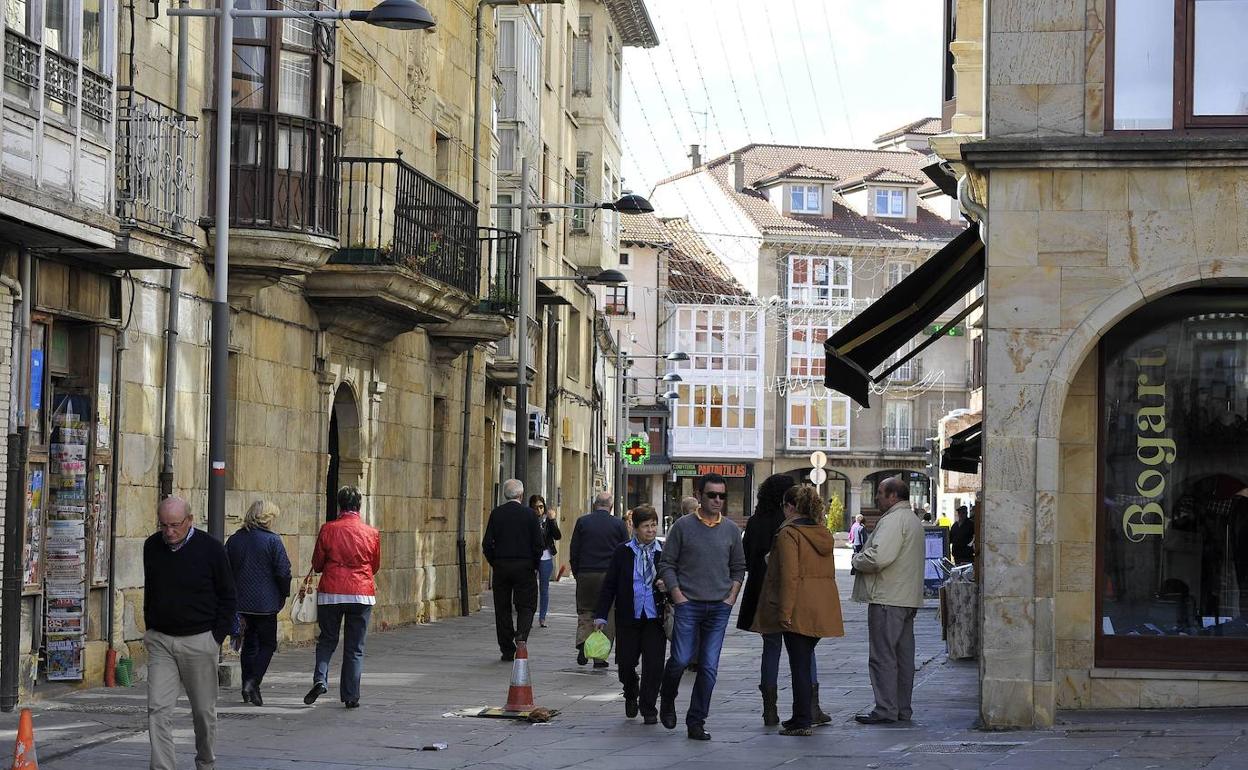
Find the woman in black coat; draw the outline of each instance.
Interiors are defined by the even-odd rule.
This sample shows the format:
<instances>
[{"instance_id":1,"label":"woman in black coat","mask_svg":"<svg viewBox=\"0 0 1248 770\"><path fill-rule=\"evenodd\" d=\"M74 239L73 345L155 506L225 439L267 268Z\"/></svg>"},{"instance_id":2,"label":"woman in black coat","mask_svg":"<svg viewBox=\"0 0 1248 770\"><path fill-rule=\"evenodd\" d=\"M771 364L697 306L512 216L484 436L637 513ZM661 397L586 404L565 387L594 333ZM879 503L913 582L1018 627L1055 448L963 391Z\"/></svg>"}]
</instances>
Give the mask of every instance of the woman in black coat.
<instances>
[{"instance_id":1,"label":"woman in black coat","mask_svg":"<svg viewBox=\"0 0 1248 770\"><path fill-rule=\"evenodd\" d=\"M756 507L746 526L743 539L747 568L747 579L743 592L737 624L738 628L748 631L752 629L767 569L767 556L771 549L775 535L785 519L782 508L784 493L798 482L791 476L775 473L760 485ZM770 727L780 723L777 706L779 664L782 642L782 634L764 634L759 688L762 695L764 707L763 713L764 723Z\"/></svg>"},{"instance_id":2,"label":"woman in black coat","mask_svg":"<svg viewBox=\"0 0 1248 770\"><path fill-rule=\"evenodd\" d=\"M546 620L549 604L549 586L555 563L554 557L557 552L555 542L561 539L561 534L554 512L548 512L544 498L539 495L532 495L529 499L529 506L538 516L543 539L543 551L539 565L538 575L539 595L539 627L547 627Z\"/></svg>"}]
</instances>

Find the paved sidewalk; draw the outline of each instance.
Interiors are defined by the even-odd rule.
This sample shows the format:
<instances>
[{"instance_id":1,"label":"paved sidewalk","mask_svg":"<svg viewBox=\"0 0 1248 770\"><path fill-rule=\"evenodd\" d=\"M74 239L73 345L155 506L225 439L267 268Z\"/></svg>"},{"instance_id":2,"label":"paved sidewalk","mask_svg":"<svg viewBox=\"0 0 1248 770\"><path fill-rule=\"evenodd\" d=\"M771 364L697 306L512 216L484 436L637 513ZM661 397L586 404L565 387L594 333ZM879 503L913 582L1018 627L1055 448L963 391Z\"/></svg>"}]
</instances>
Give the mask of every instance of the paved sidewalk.
<instances>
[{"instance_id":1,"label":"paved sidewalk","mask_svg":"<svg viewBox=\"0 0 1248 770\"><path fill-rule=\"evenodd\" d=\"M1051 731L992 733L976 731L976 662L946 662L933 608L922 610L916 625L920 670L915 694L916 720L911 726L863 727L852 722L852 714L870 707L872 698L867 674L865 607L844 602L846 638L824 641L817 648L823 706L835 719L811 738L785 738L761 724L757 689L759 638L733 628L727 637L708 729L715 738L708 744L685 739L682 718L693 679L687 675L681 694L682 723L675 732L625 719L614 664L606 673L574 664L573 583L553 585L550 629L535 629L530 641L532 680L538 703L562 711L554 722L543 725L448 716L459 708L504 703L511 666L498 660L490 607L475 616L369 635L361 709L347 712L336 700L336 686L313 707L303 706L301 697L310 684L311 648L279 653L265 682L263 709L240 703L235 691L221 693L217 768L247 770L347 770L353 768L595 768L602 770L688 766L728 770L766 768L1097 768L1101 770L1204 767L1216 770L1248 767L1247 710L1063 714L1063 724ZM88 690L33 707L41 769L140 770L148 765L144 688ZM189 711L182 709L178 721L182 768L193 768ZM0 717L0 751L6 759L14 740L16 713ZM788 717L787 666L782 665L782 715ZM444 751L421 751L435 742L449 745ZM842 596L848 595L850 577L842 574Z\"/></svg>"}]
</instances>

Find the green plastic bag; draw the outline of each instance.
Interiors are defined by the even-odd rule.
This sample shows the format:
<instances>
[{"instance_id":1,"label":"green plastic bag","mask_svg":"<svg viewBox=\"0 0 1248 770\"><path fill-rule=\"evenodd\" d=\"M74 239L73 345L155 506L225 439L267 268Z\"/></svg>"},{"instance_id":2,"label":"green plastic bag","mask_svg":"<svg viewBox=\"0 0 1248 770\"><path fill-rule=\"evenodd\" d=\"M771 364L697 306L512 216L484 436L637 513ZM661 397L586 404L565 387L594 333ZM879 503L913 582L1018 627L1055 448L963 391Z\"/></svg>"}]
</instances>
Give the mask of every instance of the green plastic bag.
<instances>
[{"instance_id":1,"label":"green plastic bag","mask_svg":"<svg viewBox=\"0 0 1248 770\"><path fill-rule=\"evenodd\" d=\"M596 660L607 660L611 649L611 640L600 630L596 630L585 640L583 648L584 653L588 658Z\"/></svg>"}]
</instances>

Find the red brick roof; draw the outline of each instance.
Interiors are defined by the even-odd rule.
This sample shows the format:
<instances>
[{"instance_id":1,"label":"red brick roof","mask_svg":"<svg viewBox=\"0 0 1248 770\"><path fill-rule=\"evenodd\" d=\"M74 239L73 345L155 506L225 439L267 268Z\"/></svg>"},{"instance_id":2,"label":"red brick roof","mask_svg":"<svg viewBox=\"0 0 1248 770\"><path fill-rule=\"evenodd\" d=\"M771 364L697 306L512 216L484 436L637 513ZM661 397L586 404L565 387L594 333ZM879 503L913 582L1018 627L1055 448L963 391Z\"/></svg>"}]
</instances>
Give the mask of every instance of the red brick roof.
<instances>
[{"instance_id":1,"label":"red brick roof","mask_svg":"<svg viewBox=\"0 0 1248 770\"><path fill-rule=\"evenodd\" d=\"M825 197L825 207L832 205L831 215L783 215L770 201L764 193L753 188L760 181L774 178L797 167L817 169L838 179L861 179L876 173L882 179L907 179L909 184L919 184L925 177L920 169L929 163L925 155L909 151L818 147L791 145L751 144L734 152L711 160L702 166L663 180L659 185L698 173L708 173L755 224L768 235L799 235L858 240L947 242L960 233L965 226L949 222L920 202L915 222L895 219L868 219L849 207L841 196L834 193ZM732 155L740 155L744 168L745 190L733 190L732 181Z\"/></svg>"}]
</instances>

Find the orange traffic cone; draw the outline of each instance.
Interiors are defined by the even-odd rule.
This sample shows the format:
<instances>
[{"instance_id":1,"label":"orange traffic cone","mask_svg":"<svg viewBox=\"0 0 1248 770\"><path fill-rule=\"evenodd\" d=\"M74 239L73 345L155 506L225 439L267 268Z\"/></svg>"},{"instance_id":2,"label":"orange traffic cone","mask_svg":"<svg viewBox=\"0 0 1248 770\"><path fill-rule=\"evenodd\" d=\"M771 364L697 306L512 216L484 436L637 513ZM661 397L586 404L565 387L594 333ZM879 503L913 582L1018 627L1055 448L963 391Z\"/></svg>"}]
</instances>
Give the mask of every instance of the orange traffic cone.
<instances>
[{"instance_id":1,"label":"orange traffic cone","mask_svg":"<svg viewBox=\"0 0 1248 770\"><path fill-rule=\"evenodd\" d=\"M527 643L518 640L507 701L504 710L515 712L528 711L535 708L532 688L529 675L528 664Z\"/></svg>"},{"instance_id":2,"label":"orange traffic cone","mask_svg":"<svg viewBox=\"0 0 1248 770\"><path fill-rule=\"evenodd\" d=\"M29 709L22 709L20 716L19 726L15 748L12 770L37 770L38 766L34 737L32 714Z\"/></svg>"}]
</instances>

